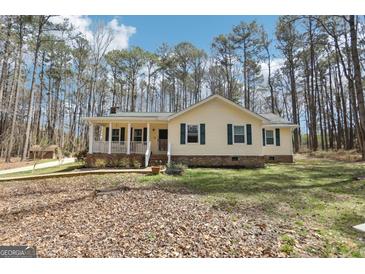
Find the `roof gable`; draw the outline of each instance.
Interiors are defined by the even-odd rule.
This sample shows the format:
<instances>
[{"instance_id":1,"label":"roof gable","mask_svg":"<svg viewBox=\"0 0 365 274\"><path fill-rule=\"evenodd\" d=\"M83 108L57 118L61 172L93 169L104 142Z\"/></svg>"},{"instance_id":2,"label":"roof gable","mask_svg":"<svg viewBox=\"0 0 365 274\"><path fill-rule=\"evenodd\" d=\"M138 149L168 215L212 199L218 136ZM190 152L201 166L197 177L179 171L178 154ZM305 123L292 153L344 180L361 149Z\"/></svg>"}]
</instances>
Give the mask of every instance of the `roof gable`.
<instances>
[{"instance_id":1,"label":"roof gable","mask_svg":"<svg viewBox=\"0 0 365 274\"><path fill-rule=\"evenodd\" d=\"M202 105L207 103L213 100L214 99L218 99L236 108L241 111L254 117L264 122L268 122L268 120L260 115L253 112L229 100L220 95L216 94L210 96L187 108L168 117L169 121L186 113L201 106Z\"/></svg>"}]
</instances>

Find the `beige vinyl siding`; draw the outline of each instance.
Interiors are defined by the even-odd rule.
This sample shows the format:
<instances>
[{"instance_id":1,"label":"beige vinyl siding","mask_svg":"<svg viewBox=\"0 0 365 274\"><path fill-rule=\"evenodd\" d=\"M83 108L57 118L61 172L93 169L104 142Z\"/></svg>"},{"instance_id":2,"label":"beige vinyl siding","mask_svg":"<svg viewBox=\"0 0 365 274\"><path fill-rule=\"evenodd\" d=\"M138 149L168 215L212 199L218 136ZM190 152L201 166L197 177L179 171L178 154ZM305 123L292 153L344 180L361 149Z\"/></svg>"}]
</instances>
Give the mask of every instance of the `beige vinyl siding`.
<instances>
[{"instance_id":1,"label":"beige vinyl siding","mask_svg":"<svg viewBox=\"0 0 365 274\"><path fill-rule=\"evenodd\" d=\"M267 145L263 147L263 151L264 155L292 155L292 137L291 128L280 128L280 146L276 146L276 144L275 127L265 127L266 130L273 130L274 134L274 144L272 145Z\"/></svg>"},{"instance_id":2,"label":"beige vinyl siding","mask_svg":"<svg viewBox=\"0 0 365 274\"><path fill-rule=\"evenodd\" d=\"M172 150L172 155L262 155L261 120L249 114L247 114L235 107L219 99L214 99L197 107L169 121L168 128L168 137ZM180 144L180 123L200 125L198 124L205 123L205 145L200 145L200 143L192 144L187 143L183 145ZM252 145L247 145L247 133L245 128L245 143L228 145L227 140L227 124L238 125L252 124Z\"/></svg>"},{"instance_id":3,"label":"beige vinyl siding","mask_svg":"<svg viewBox=\"0 0 365 274\"><path fill-rule=\"evenodd\" d=\"M142 128L147 127L147 123L150 123L150 137L153 154L159 153L158 148L158 129L168 129L168 141L171 145L171 151L172 155L212 155L223 156L227 155L237 156L241 155L245 156L282 155L292 155L292 129L288 127L280 127L280 146L276 146L275 139L273 145L262 146L262 128L271 129L274 131L274 139L275 137L275 125L263 126L263 121L256 116L249 113L217 97L202 104L168 121L140 120L131 120L131 128ZM180 144L180 123L197 125L200 131L200 124L205 124L205 145L200 145L200 134L198 143L192 143ZM234 143L228 146L227 137L227 124L232 124L232 136L234 136L234 125L245 125L244 136L244 143ZM114 128L125 127L125 141L127 141L128 122L124 121L113 121L112 126ZM252 145L247 145L247 124L251 124L252 130ZM105 128L110 124L101 120L99 125L103 125L102 132L102 140L105 140Z\"/></svg>"}]
</instances>

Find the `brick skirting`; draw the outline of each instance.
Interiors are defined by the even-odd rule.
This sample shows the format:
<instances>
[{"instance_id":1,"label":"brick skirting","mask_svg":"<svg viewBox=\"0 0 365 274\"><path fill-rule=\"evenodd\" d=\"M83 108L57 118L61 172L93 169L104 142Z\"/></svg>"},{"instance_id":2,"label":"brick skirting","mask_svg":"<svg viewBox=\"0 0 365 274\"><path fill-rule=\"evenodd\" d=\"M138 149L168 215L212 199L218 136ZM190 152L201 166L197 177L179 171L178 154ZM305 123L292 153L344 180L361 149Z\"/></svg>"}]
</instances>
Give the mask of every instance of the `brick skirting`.
<instances>
[{"instance_id":1,"label":"brick skirting","mask_svg":"<svg viewBox=\"0 0 365 274\"><path fill-rule=\"evenodd\" d=\"M265 155L265 162L268 163L293 163L293 155Z\"/></svg>"},{"instance_id":2,"label":"brick skirting","mask_svg":"<svg viewBox=\"0 0 365 274\"><path fill-rule=\"evenodd\" d=\"M171 155L171 162L182 163L190 167L246 167L255 168L264 167L265 160L263 156L225 156L203 155Z\"/></svg>"},{"instance_id":3,"label":"brick skirting","mask_svg":"<svg viewBox=\"0 0 365 274\"><path fill-rule=\"evenodd\" d=\"M207 155L171 155L171 162L182 163L191 167L248 167L253 168L264 167L264 163L293 163L293 155L276 155L254 156L229 156ZM113 164L121 159L127 159L131 163L136 160L144 167L144 160L145 156L140 154L129 154L131 155L120 154L92 153L94 154L87 154L86 161L86 165L92 167L94 166L97 159L101 159L106 160L108 167L117 167ZM165 163L167 159L166 155L161 155L161 159L155 155L151 155L151 159L149 165L153 165L161 162ZM156 159L152 158L156 156Z\"/></svg>"},{"instance_id":4,"label":"brick skirting","mask_svg":"<svg viewBox=\"0 0 365 274\"><path fill-rule=\"evenodd\" d=\"M136 161L140 162L141 166L144 166L144 162L145 156L141 154L129 154L131 155L123 154L116 154L98 153L94 153L92 154L87 154L85 162L86 162L86 166L93 167L95 166L95 162L97 159L101 159L106 161L108 167L118 167L115 163L119 160L124 159L128 159L129 163L132 164L132 162L136 160Z\"/></svg>"},{"instance_id":5,"label":"brick skirting","mask_svg":"<svg viewBox=\"0 0 365 274\"><path fill-rule=\"evenodd\" d=\"M168 158L166 154L151 154L149 161L149 165L151 166L158 165L163 165L167 164Z\"/></svg>"}]
</instances>

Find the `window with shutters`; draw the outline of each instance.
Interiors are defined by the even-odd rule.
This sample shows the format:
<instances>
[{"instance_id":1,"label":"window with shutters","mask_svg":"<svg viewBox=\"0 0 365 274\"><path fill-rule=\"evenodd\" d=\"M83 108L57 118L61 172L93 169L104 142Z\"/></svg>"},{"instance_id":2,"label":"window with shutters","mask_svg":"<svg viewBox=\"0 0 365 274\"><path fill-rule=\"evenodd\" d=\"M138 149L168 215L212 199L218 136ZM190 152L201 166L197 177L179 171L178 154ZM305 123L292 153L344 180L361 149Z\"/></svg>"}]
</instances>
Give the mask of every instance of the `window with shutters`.
<instances>
[{"instance_id":1,"label":"window with shutters","mask_svg":"<svg viewBox=\"0 0 365 274\"><path fill-rule=\"evenodd\" d=\"M110 141L116 142L120 140L120 129L112 129L112 140Z\"/></svg>"},{"instance_id":2,"label":"window with shutters","mask_svg":"<svg viewBox=\"0 0 365 274\"><path fill-rule=\"evenodd\" d=\"M142 129L134 129L134 134L133 141L140 142L142 141Z\"/></svg>"},{"instance_id":3,"label":"window with shutters","mask_svg":"<svg viewBox=\"0 0 365 274\"><path fill-rule=\"evenodd\" d=\"M245 134L244 126L242 125L235 125L234 128L234 143L244 143L244 132Z\"/></svg>"},{"instance_id":4,"label":"window with shutters","mask_svg":"<svg viewBox=\"0 0 365 274\"><path fill-rule=\"evenodd\" d=\"M274 131L272 130L266 130L266 145L274 145Z\"/></svg>"},{"instance_id":5,"label":"window with shutters","mask_svg":"<svg viewBox=\"0 0 365 274\"><path fill-rule=\"evenodd\" d=\"M199 141L199 126L197 125L187 125L187 143L198 143Z\"/></svg>"}]
</instances>

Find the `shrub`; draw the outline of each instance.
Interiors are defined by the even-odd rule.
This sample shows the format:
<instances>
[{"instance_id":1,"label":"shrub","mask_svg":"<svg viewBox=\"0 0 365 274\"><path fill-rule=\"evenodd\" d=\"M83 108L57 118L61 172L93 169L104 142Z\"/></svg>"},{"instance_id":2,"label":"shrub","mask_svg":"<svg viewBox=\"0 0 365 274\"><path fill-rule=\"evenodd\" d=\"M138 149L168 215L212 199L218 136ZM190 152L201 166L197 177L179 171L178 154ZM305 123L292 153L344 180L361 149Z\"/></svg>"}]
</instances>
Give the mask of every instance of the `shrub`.
<instances>
[{"instance_id":1,"label":"shrub","mask_svg":"<svg viewBox=\"0 0 365 274\"><path fill-rule=\"evenodd\" d=\"M115 164L116 167L125 168L129 168L130 165L129 160L128 158L120 158L122 159L118 159L116 162L116 166Z\"/></svg>"},{"instance_id":2,"label":"shrub","mask_svg":"<svg viewBox=\"0 0 365 274\"><path fill-rule=\"evenodd\" d=\"M85 149L83 150L77 151L74 155L75 158L76 156L77 161L84 161L87 155L88 151Z\"/></svg>"},{"instance_id":3,"label":"shrub","mask_svg":"<svg viewBox=\"0 0 365 274\"><path fill-rule=\"evenodd\" d=\"M280 250L284 253L286 253L288 256L292 254L294 250L295 242L294 238L288 235L283 235L281 238L281 246Z\"/></svg>"},{"instance_id":4,"label":"shrub","mask_svg":"<svg viewBox=\"0 0 365 274\"><path fill-rule=\"evenodd\" d=\"M182 175L185 171L187 167L183 164L179 163L170 163L169 165L168 163L166 170L166 174L171 175Z\"/></svg>"},{"instance_id":5,"label":"shrub","mask_svg":"<svg viewBox=\"0 0 365 274\"><path fill-rule=\"evenodd\" d=\"M96 159L94 164L93 166L97 168L105 168L107 165L107 161L104 159Z\"/></svg>"},{"instance_id":6,"label":"shrub","mask_svg":"<svg viewBox=\"0 0 365 274\"><path fill-rule=\"evenodd\" d=\"M62 153L64 157L70 157L71 156L71 152L67 150L63 150Z\"/></svg>"},{"instance_id":7,"label":"shrub","mask_svg":"<svg viewBox=\"0 0 365 274\"><path fill-rule=\"evenodd\" d=\"M139 161L135 159L133 159L132 162L132 167L135 168L141 168L141 164L140 161Z\"/></svg>"}]
</instances>

